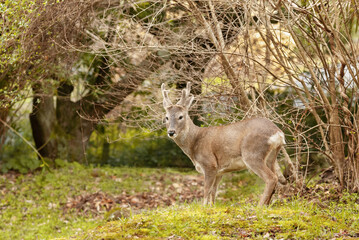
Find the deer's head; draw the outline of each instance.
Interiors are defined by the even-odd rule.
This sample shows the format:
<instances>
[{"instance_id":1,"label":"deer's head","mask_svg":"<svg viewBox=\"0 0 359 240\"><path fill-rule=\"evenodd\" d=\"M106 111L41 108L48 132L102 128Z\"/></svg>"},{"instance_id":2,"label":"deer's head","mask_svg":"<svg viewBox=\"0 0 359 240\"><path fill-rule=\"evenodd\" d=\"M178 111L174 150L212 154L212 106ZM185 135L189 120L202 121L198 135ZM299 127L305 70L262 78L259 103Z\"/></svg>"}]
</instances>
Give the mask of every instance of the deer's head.
<instances>
[{"instance_id":1,"label":"deer's head","mask_svg":"<svg viewBox=\"0 0 359 240\"><path fill-rule=\"evenodd\" d=\"M190 84L188 81L186 88L182 90L182 94L181 99L174 106L168 96L169 91L165 89L164 82L161 87L163 98L163 106L166 111L166 115L164 121L166 125L167 129L167 133L169 137L174 138L178 136L183 130L185 130L190 119L188 115L188 111L195 97L190 93Z\"/></svg>"}]
</instances>

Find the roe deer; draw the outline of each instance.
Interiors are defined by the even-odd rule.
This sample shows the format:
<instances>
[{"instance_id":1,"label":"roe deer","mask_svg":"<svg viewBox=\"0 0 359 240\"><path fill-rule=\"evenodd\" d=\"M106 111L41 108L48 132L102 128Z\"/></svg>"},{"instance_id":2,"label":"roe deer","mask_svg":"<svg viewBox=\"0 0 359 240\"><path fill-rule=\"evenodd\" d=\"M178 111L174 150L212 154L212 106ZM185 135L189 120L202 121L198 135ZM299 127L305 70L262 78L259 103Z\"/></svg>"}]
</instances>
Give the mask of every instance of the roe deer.
<instances>
[{"instance_id":1,"label":"roe deer","mask_svg":"<svg viewBox=\"0 0 359 240\"><path fill-rule=\"evenodd\" d=\"M286 180L282 174L276 159L281 146L285 144L284 134L276 125L266 118L255 118L238 122L223 126L203 127L199 127L194 124L188 115L188 111L195 97L190 92L190 83L187 83L186 89L183 89L181 98L177 104L173 105L168 96L168 90L166 90L163 83L161 87L163 98L163 105L166 112L166 116L164 120L166 124L168 136L174 140L175 142L192 161L197 171L204 174L204 204L209 204L214 203L218 186L223 174L227 172L242 170L248 168L265 181L265 188L258 205L268 205L273 194L278 181L283 184L286 184Z\"/></svg>"}]
</instances>

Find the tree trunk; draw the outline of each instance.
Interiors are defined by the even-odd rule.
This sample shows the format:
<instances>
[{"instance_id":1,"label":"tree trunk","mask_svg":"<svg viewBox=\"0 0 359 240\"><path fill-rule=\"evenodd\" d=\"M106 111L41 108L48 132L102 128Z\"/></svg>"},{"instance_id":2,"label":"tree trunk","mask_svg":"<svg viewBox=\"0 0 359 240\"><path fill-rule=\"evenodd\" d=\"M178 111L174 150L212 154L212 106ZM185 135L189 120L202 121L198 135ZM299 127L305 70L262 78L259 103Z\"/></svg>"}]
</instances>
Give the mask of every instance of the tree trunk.
<instances>
[{"instance_id":1,"label":"tree trunk","mask_svg":"<svg viewBox=\"0 0 359 240\"><path fill-rule=\"evenodd\" d=\"M56 109L56 115L58 126L59 150L61 157L70 161L74 161L82 163L86 163L86 147L89 139L94 129L94 122L84 119L78 114L81 112L81 107L80 102L72 102L70 98L71 93L73 90L73 85L66 83L62 83L58 89L58 95Z\"/></svg>"},{"instance_id":2,"label":"tree trunk","mask_svg":"<svg viewBox=\"0 0 359 240\"><path fill-rule=\"evenodd\" d=\"M342 188L346 187L345 177L347 170L347 163L346 163L344 147L342 131L341 122L341 118L339 114L339 105L341 104L338 99L336 93L337 92L335 83L335 79L336 67L334 63L328 72L329 74L329 91L331 98L331 103L332 111L328 113L329 126L329 130L330 146L333 158L335 171L340 183Z\"/></svg>"},{"instance_id":3,"label":"tree trunk","mask_svg":"<svg viewBox=\"0 0 359 240\"><path fill-rule=\"evenodd\" d=\"M139 85L161 66L167 62L156 53L150 54L137 66L131 67L125 76L118 82L112 82L109 66L108 58L104 56L100 57L93 63L96 73L96 77L89 88L90 92L78 102L72 102L70 98L74 88L70 82L62 81L57 90L56 112L53 100L53 94L48 94L47 96L35 95L34 100L34 110L30 117L33 134L37 148L42 156L49 156L53 159L58 156L69 161L86 162L86 150L88 141L98 122L104 118L106 114L121 103L130 94L136 90ZM56 137L56 141L50 137ZM38 86L37 91L41 90Z\"/></svg>"},{"instance_id":4,"label":"tree trunk","mask_svg":"<svg viewBox=\"0 0 359 240\"><path fill-rule=\"evenodd\" d=\"M58 124L59 148L62 157L72 161L86 163L86 150L88 141L98 122L104 118L107 113L117 106L143 82L148 76L148 72L152 72L158 69L164 63L156 56L150 56L144 60L133 72L128 72L121 82L112 84L110 80L110 76L107 59L102 57L98 66L99 73L95 82L96 89L101 93L99 97L91 93L79 101L75 103L70 100L70 96L74 86L66 82L62 83L58 89L58 94L56 110L56 115ZM141 72L139 69L145 70Z\"/></svg>"},{"instance_id":5,"label":"tree trunk","mask_svg":"<svg viewBox=\"0 0 359 240\"><path fill-rule=\"evenodd\" d=\"M34 85L33 88L34 94L32 112L29 117L36 148L41 156L38 158L47 158L53 161L57 156L57 142L55 138L54 131L54 126L56 121L55 116L54 102L52 94L48 94L43 90L41 85Z\"/></svg>"},{"instance_id":6,"label":"tree trunk","mask_svg":"<svg viewBox=\"0 0 359 240\"><path fill-rule=\"evenodd\" d=\"M7 119L8 113L8 109L0 106L0 151L5 140L5 135L7 128L5 124Z\"/></svg>"}]
</instances>

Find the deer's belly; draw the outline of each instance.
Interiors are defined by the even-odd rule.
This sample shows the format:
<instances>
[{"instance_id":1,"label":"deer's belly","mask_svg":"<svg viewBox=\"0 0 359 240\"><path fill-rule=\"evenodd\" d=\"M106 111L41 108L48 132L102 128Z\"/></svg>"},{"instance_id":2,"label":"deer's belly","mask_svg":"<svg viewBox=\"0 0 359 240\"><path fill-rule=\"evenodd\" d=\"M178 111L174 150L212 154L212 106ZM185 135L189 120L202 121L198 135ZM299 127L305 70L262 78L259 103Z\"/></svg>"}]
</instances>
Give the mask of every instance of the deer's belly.
<instances>
[{"instance_id":1,"label":"deer's belly","mask_svg":"<svg viewBox=\"0 0 359 240\"><path fill-rule=\"evenodd\" d=\"M238 171L246 169L246 166L241 157L237 157L239 158L234 158L229 161L229 164L223 166L219 169L218 174L234 171Z\"/></svg>"},{"instance_id":2,"label":"deer's belly","mask_svg":"<svg viewBox=\"0 0 359 240\"><path fill-rule=\"evenodd\" d=\"M244 170L245 169L247 168L241 157L237 157L239 158L234 158L229 161L229 164L222 166L218 169L217 174L217 175L221 175L227 172ZM204 172L203 168L199 162L193 161L196 171L202 174L204 174Z\"/></svg>"}]
</instances>

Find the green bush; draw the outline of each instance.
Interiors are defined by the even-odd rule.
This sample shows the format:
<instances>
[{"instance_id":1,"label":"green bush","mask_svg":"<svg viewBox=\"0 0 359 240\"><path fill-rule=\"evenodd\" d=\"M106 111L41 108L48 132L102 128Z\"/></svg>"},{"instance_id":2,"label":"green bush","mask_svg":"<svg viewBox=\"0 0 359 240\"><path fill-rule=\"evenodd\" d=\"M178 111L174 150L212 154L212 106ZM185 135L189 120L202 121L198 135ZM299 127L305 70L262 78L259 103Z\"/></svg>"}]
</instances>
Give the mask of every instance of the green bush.
<instances>
[{"instance_id":1,"label":"green bush","mask_svg":"<svg viewBox=\"0 0 359 240\"><path fill-rule=\"evenodd\" d=\"M13 131L9 130L6 136L5 142L0 151L0 168L2 172L7 172L10 170L15 170L21 173L26 173L35 169L39 167L42 163L38 159L36 154L32 148L21 138ZM28 120L24 119L19 121L16 125L12 126L14 130L24 138L28 140L32 139L32 135L30 125L28 124Z\"/></svg>"},{"instance_id":2,"label":"green bush","mask_svg":"<svg viewBox=\"0 0 359 240\"><path fill-rule=\"evenodd\" d=\"M114 166L154 167L176 167L183 168L192 167L192 163L177 145L167 137L165 131L150 132L139 129L126 129L125 133L120 133L116 126L100 126L92 135L87 148L87 157L88 163L98 164L102 165L107 164ZM21 173L26 173L35 169L39 168L42 163L38 158L33 149L21 138L12 131L9 130L4 144L0 152L0 171L5 172L12 170L18 171ZM28 141L32 140L31 128L27 119L23 119L12 127ZM108 142L109 137L111 139L119 139Z\"/></svg>"},{"instance_id":3,"label":"green bush","mask_svg":"<svg viewBox=\"0 0 359 240\"><path fill-rule=\"evenodd\" d=\"M87 153L89 163L102 164L108 164L114 166L156 167L191 167L193 166L190 160L174 142L166 136L165 131L152 132L135 129L127 129L125 133L120 133L113 125L103 130L94 132L90 140ZM105 137L112 133L114 138L119 138L119 140L109 143Z\"/></svg>"}]
</instances>

